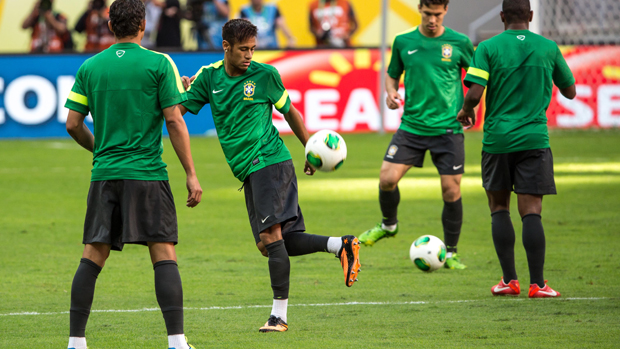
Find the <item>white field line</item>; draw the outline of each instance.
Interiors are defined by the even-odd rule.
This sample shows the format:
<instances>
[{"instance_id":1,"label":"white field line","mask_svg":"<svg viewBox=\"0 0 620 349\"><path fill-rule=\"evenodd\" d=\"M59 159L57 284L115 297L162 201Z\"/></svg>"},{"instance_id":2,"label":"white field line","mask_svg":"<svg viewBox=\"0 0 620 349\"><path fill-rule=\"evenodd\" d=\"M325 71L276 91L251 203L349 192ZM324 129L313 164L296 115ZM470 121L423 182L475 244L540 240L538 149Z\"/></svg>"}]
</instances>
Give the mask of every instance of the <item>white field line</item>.
<instances>
[{"instance_id":1,"label":"white field line","mask_svg":"<svg viewBox=\"0 0 620 349\"><path fill-rule=\"evenodd\" d=\"M436 304L447 303L445 304L460 303L466 303L479 302L484 300L457 300L453 301L441 301L433 302L421 301L399 302L354 302L332 303L300 304L289 304L289 307L313 307L336 306L367 305L386 305L390 306L397 305L415 305ZM184 310L226 310L241 309L264 308L271 308L271 305L249 305L245 306L231 306L193 307L185 307ZM147 312L160 311L160 308L143 308L141 309L124 309L117 310L113 309L105 310L92 310L91 313L128 313ZM56 315L69 314L69 311L63 311L61 312L28 312L6 313L0 314L0 316L27 316ZM612 299L605 297L586 297L584 298L574 297L572 298L558 298L558 300L591 301ZM521 301L525 299L513 298L504 298L505 300L514 301Z\"/></svg>"}]
</instances>

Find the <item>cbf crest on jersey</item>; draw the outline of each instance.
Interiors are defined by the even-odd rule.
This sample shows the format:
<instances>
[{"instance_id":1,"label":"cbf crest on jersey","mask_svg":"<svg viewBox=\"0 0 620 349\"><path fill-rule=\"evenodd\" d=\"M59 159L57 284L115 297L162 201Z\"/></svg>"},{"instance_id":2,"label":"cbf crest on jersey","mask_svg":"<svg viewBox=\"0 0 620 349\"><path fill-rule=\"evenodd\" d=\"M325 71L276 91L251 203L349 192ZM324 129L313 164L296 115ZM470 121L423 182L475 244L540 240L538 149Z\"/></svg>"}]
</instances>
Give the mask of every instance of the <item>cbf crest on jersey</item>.
<instances>
[{"instance_id":1,"label":"cbf crest on jersey","mask_svg":"<svg viewBox=\"0 0 620 349\"><path fill-rule=\"evenodd\" d=\"M256 87L255 83L252 81L247 81L244 85L244 100L253 100L252 96L254 95Z\"/></svg>"},{"instance_id":2,"label":"cbf crest on jersey","mask_svg":"<svg viewBox=\"0 0 620 349\"><path fill-rule=\"evenodd\" d=\"M451 62L452 52L453 54L453 49L451 45L449 44L444 44L442 47L442 57L443 55L442 61L444 61Z\"/></svg>"}]
</instances>

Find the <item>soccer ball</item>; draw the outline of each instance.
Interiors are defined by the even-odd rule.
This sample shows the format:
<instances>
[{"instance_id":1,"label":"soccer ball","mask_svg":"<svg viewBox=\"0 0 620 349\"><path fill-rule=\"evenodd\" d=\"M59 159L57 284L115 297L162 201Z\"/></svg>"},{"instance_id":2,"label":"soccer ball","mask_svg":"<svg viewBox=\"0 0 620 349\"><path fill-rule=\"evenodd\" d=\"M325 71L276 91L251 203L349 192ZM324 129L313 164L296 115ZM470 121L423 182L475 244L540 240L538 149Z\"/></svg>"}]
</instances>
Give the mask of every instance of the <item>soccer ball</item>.
<instances>
[{"instance_id":1,"label":"soccer ball","mask_svg":"<svg viewBox=\"0 0 620 349\"><path fill-rule=\"evenodd\" d=\"M347 152L347 148L344 139L336 132L329 130L321 130L311 136L306 145L305 150L305 155L308 162L314 169L326 172L334 171L341 167L346 158Z\"/></svg>"},{"instance_id":2,"label":"soccer ball","mask_svg":"<svg viewBox=\"0 0 620 349\"><path fill-rule=\"evenodd\" d=\"M424 235L415 240L411 246L410 251L410 258L416 267L423 271L431 272L442 267L446 259L446 248L441 239L431 235Z\"/></svg>"}]
</instances>

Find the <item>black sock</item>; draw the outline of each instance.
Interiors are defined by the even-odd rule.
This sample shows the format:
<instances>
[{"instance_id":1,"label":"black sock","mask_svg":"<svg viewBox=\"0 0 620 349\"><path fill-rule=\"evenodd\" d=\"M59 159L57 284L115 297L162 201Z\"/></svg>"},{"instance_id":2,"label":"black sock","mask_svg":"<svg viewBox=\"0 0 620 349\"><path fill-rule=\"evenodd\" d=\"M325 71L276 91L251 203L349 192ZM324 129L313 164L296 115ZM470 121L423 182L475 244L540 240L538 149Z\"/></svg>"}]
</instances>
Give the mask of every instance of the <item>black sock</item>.
<instances>
[{"instance_id":1,"label":"black sock","mask_svg":"<svg viewBox=\"0 0 620 349\"><path fill-rule=\"evenodd\" d=\"M523 227L522 236L523 244L526 251L530 276L530 284L537 284L542 288L545 286L543 273L545 256L546 245L543 224L542 226L541 216L537 214L528 214L522 218Z\"/></svg>"},{"instance_id":2,"label":"black sock","mask_svg":"<svg viewBox=\"0 0 620 349\"><path fill-rule=\"evenodd\" d=\"M290 232L284 235L284 243L289 256L297 256L309 254L317 252L327 252L327 243L330 237L303 233L305 232Z\"/></svg>"},{"instance_id":3,"label":"black sock","mask_svg":"<svg viewBox=\"0 0 620 349\"><path fill-rule=\"evenodd\" d=\"M93 300L96 281L99 274L102 268L92 261L86 258L82 258L74 277L71 290L70 325L70 337L85 337L85 330Z\"/></svg>"},{"instance_id":4,"label":"black sock","mask_svg":"<svg viewBox=\"0 0 620 349\"><path fill-rule=\"evenodd\" d=\"M274 299L288 299L290 280L290 260L283 240L279 240L265 246L268 252L268 262L272 288L274 295Z\"/></svg>"},{"instance_id":5,"label":"black sock","mask_svg":"<svg viewBox=\"0 0 620 349\"><path fill-rule=\"evenodd\" d=\"M184 326L183 311L183 297L182 284L177 263L172 260L164 260L158 262L153 265L155 277L155 288L157 300L162 312L166 326L168 335L184 334L183 324Z\"/></svg>"},{"instance_id":6,"label":"black sock","mask_svg":"<svg viewBox=\"0 0 620 349\"><path fill-rule=\"evenodd\" d=\"M448 252L457 252L457 246L461 231L463 215L462 201L460 197L456 202L444 202L444 206L442 214L442 219L444 235L444 242Z\"/></svg>"},{"instance_id":7,"label":"black sock","mask_svg":"<svg viewBox=\"0 0 620 349\"><path fill-rule=\"evenodd\" d=\"M383 217L383 221L382 221L384 225L393 225L398 222L397 217L397 211L400 200L400 194L398 186L392 191L383 191L380 187L379 193L379 197L380 205Z\"/></svg>"},{"instance_id":8,"label":"black sock","mask_svg":"<svg viewBox=\"0 0 620 349\"><path fill-rule=\"evenodd\" d=\"M510 216L510 212L506 210L491 213L492 219L492 234L493 240L503 273L503 279L506 284L513 280L517 280L517 276L515 266L514 255L515 233Z\"/></svg>"}]
</instances>

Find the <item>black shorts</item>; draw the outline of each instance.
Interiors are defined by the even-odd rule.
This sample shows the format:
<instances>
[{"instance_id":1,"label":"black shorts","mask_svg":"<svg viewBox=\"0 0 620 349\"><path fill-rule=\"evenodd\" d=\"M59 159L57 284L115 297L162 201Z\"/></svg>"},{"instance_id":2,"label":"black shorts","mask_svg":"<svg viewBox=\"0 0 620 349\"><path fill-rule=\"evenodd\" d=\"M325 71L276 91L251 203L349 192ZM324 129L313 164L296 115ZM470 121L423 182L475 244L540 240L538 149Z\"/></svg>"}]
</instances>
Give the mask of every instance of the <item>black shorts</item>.
<instances>
[{"instance_id":1,"label":"black shorts","mask_svg":"<svg viewBox=\"0 0 620 349\"><path fill-rule=\"evenodd\" d=\"M383 160L388 162L415 166L421 168L423 164L426 151L430 150L432 160L440 175L456 175L464 173L464 162L465 158L464 145L464 134L448 134L437 136L421 136L399 129L394 135Z\"/></svg>"},{"instance_id":2,"label":"black shorts","mask_svg":"<svg viewBox=\"0 0 620 349\"><path fill-rule=\"evenodd\" d=\"M97 242L111 244L113 250L122 251L124 244L127 243L147 245L147 242L172 242L176 244L178 240L178 234L176 212L172 193L168 181L116 180L91 182L87 203L87 209L84 230L83 244L88 244Z\"/></svg>"},{"instance_id":3,"label":"black shorts","mask_svg":"<svg viewBox=\"0 0 620 349\"><path fill-rule=\"evenodd\" d=\"M548 195L557 194L554 180L553 159L551 149L542 149L530 150L501 154L492 154L482 151L482 171L483 187L488 191L514 190L516 194Z\"/></svg>"},{"instance_id":4,"label":"black shorts","mask_svg":"<svg viewBox=\"0 0 620 349\"><path fill-rule=\"evenodd\" d=\"M277 224L281 224L283 237L288 232L301 232L305 231L304 219L298 204L298 192L297 181L292 160L282 162L268 166L249 175L244 182L245 201L252 230L256 243L261 242L259 234L263 231Z\"/></svg>"}]
</instances>

